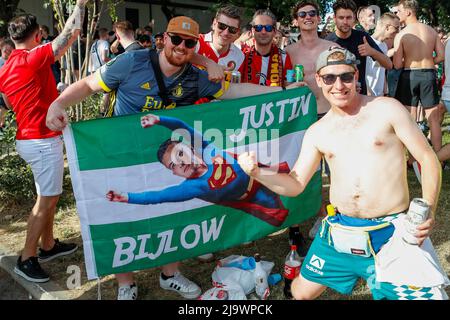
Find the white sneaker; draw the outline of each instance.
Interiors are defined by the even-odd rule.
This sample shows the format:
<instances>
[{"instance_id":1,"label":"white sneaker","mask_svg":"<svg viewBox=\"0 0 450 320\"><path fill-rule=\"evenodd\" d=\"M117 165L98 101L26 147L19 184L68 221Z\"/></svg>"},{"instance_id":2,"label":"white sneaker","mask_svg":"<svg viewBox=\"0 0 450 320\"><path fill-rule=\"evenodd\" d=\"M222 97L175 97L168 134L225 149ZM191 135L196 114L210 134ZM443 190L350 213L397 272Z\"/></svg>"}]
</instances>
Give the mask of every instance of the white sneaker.
<instances>
[{"instance_id":1,"label":"white sneaker","mask_svg":"<svg viewBox=\"0 0 450 320\"><path fill-rule=\"evenodd\" d=\"M133 285L127 285L119 287L118 291L118 295L117 300L136 300L137 298L138 289L136 284L131 284Z\"/></svg>"},{"instance_id":2,"label":"white sneaker","mask_svg":"<svg viewBox=\"0 0 450 320\"><path fill-rule=\"evenodd\" d=\"M214 261L215 259L215 257L213 253L206 253L208 254L204 254L197 257L197 259L201 262L205 263Z\"/></svg>"},{"instance_id":3,"label":"white sneaker","mask_svg":"<svg viewBox=\"0 0 450 320\"><path fill-rule=\"evenodd\" d=\"M161 274L159 280L161 288L167 290L178 292L181 296L187 299L194 299L198 298L201 294L201 290L199 286L193 282L183 276L180 272L176 272L173 277L166 280L162 280Z\"/></svg>"},{"instance_id":4,"label":"white sneaker","mask_svg":"<svg viewBox=\"0 0 450 320\"><path fill-rule=\"evenodd\" d=\"M321 226L323 218L324 218L323 216L319 216L312 227L309 231L308 235L310 239L314 239L318 231Z\"/></svg>"}]
</instances>

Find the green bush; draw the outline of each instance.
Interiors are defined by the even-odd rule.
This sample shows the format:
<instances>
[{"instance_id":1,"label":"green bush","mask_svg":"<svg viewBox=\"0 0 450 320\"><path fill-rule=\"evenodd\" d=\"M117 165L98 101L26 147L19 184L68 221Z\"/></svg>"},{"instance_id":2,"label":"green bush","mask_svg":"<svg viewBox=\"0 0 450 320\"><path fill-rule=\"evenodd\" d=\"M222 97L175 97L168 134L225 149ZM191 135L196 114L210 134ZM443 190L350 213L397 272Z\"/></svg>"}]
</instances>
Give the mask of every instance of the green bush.
<instances>
[{"instance_id":1,"label":"green bush","mask_svg":"<svg viewBox=\"0 0 450 320\"><path fill-rule=\"evenodd\" d=\"M35 197L36 195L35 186L33 176L31 169L21 157L17 155L5 155L0 161L0 202L5 203L10 203L12 202L21 204Z\"/></svg>"},{"instance_id":2,"label":"green bush","mask_svg":"<svg viewBox=\"0 0 450 320\"><path fill-rule=\"evenodd\" d=\"M5 117L5 128L1 135L0 136L0 156L4 154L9 154L13 151L15 150L15 139L16 131L15 116L13 112L12 111L8 111Z\"/></svg>"}]
</instances>

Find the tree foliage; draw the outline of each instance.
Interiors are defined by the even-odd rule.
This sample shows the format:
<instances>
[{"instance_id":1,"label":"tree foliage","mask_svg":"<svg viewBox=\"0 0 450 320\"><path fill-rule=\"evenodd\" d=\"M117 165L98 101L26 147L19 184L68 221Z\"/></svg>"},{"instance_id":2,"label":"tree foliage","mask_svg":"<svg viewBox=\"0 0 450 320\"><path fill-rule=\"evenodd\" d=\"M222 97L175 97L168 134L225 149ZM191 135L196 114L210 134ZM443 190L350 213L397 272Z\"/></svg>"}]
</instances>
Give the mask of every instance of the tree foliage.
<instances>
[{"instance_id":1,"label":"tree foliage","mask_svg":"<svg viewBox=\"0 0 450 320\"><path fill-rule=\"evenodd\" d=\"M20 0L0 0L0 36L5 36L8 34L7 29L7 25L10 20L15 16Z\"/></svg>"},{"instance_id":2,"label":"tree foliage","mask_svg":"<svg viewBox=\"0 0 450 320\"><path fill-rule=\"evenodd\" d=\"M245 8L245 15L247 19L251 18L253 12L257 9L269 8L277 16L279 21L281 21L285 24L289 24L291 20L291 9L299 0L223 0L219 0L214 7L215 8L222 5L233 4ZM419 18L428 24L434 26L440 26L450 32L450 1L446 0L418 0L420 7ZM354 0L358 7L364 5L378 5L380 8L382 13L387 12L392 5L398 3L398 0ZM325 13L330 11L332 6L335 1L325 0L317 0L317 1L321 8L322 18L325 14Z\"/></svg>"}]
</instances>

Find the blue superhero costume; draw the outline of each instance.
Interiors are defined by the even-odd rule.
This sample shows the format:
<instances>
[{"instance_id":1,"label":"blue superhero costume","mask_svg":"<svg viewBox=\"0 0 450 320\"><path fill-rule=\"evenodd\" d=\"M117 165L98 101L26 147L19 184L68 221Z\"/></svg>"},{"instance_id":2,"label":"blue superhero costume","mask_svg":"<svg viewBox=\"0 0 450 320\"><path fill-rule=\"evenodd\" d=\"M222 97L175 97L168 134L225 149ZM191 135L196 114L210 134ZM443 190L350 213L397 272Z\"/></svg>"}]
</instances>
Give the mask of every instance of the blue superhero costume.
<instances>
[{"instance_id":1,"label":"blue superhero costume","mask_svg":"<svg viewBox=\"0 0 450 320\"><path fill-rule=\"evenodd\" d=\"M202 139L201 153L208 169L206 173L199 177L188 179L178 185L161 190L138 193L128 193L128 203L139 204L155 204L167 202L181 202L196 198L213 203L238 209L250 214L274 226L281 226L288 214L288 210L284 206L279 196L250 177L245 173L236 161L236 156L228 153L216 147L208 141L203 140L202 136L181 120L170 117L161 116L159 124L171 130L183 129L190 133L190 142L195 141L194 136ZM286 162L279 165L279 172L290 172Z\"/></svg>"}]
</instances>

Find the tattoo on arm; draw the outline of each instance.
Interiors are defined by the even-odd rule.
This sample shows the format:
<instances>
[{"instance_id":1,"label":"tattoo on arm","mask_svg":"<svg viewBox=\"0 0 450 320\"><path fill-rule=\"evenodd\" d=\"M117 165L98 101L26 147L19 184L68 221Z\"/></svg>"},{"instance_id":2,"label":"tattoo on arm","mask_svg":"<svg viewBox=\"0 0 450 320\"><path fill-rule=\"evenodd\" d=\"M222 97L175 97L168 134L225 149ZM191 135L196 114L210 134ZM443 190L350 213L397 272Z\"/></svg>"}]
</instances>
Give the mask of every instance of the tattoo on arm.
<instances>
[{"instance_id":1,"label":"tattoo on arm","mask_svg":"<svg viewBox=\"0 0 450 320\"><path fill-rule=\"evenodd\" d=\"M72 14L68 19L63 30L59 36L52 42L52 46L55 58L57 59L64 54L73 41L69 41L74 37L75 31L82 29L82 24L84 20L85 10L85 6L76 5Z\"/></svg>"}]
</instances>

